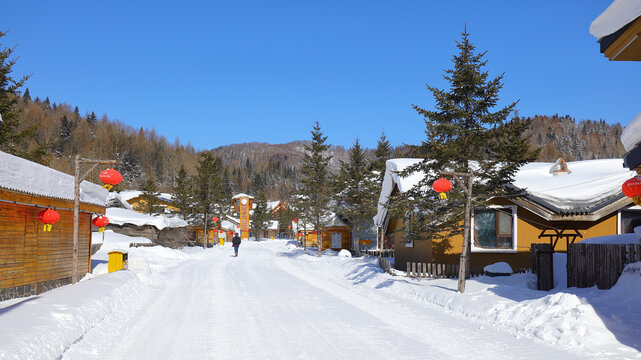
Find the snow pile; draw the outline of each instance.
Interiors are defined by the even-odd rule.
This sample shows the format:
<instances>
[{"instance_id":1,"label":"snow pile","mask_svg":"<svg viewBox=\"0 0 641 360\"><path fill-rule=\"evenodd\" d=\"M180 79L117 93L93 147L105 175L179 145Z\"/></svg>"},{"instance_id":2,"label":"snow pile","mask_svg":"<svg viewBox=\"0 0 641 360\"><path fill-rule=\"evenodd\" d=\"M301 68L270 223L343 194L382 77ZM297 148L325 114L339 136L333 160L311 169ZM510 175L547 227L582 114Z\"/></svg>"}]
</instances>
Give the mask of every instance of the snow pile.
<instances>
[{"instance_id":1,"label":"snow pile","mask_svg":"<svg viewBox=\"0 0 641 360\"><path fill-rule=\"evenodd\" d=\"M64 286L36 296L11 300L0 303L0 326L3 330L3 334L0 338L0 359L48 359L59 358L65 350L108 316L117 321L124 323L146 307L152 292L153 286L161 286L161 274L174 268L190 257L181 251L160 247L129 249L129 271L123 271L107 274L107 252L102 249L94 255L92 262L100 264L77 284ZM106 237L104 245L113 245L107 242L112 239Z\"/></svg>"},{"instance_id":2,"label":"snow pile","mask_svg":"<svg viewBox=\"0 0 641 360\"><path fill-rule=\"evenodd\" d=\"M343 249L339 251L337 256L340 257L347 258L351 258L352 256L350 252L351 251L345 250L347 249Z\"/></svg>"},{"instance_id":3,"label":"snow pile","mask_svg":"<svg viewBox=\"0 0 641 360\"><path fill-rule=\"evenodd\" d=\"M119 208L107 208L106 215L109 218L110 224L121 225L130 224L138 226L142 226L149 225L154 226L160 230L169 227L169 228L178 227L184 227L188 225L187 222L177 217L171 217L162 215L158 216L153 216L136 212L132 210Z\"/></svg>"},{"instance_id":4,"label":"snow pile","mask_svg":"<svg viewBox=\"0 0 641 360\"><path fill-rule=\"evenodd\" d=\"M499 275L508 274L508 275L513 273L513 271L511 267L508 263L504 262L496 262L498 263L491 264L484 267L484 273L488 274L489 273Z\"/></svg>"},{"instance_id":5,"label":"snow pile","mask_svg":"<svg viewBox=\"0 0 641 360\"><path fill-rule=\"evenodd\" d=\"M381 270L374 258L341 259L334 257L315 258L313 253L297 249L299 256L281 257L278 264L281 269L306 279L314 279L316 286L327 291L335 287L339 279L346 279L357 293L364 292L357 287L363 287L384 292L389 300L397 305L405 301L412 301L440 308L444 311L477 323L480 330L487 326L503 331L517 337L527 337L552 346L570 351L578 358L639 358L641 346L641 309L638 305L641 301L641 269L641 262L634 266L628 265L617 285L611 290L565 288L565 271L559 268L565 266L564 254L555 254L555 282L557 286L553 291L545 292L529 288L528 284L536 283L536 274L517 274L507 277L497 277L481 276L467 281L465 294L457 294L457 279L417 279L388 275Z\"/></svg>"},{"instance_id":6,"label":"snow pile","mask_svg":"<svg viewBox=\"0 0 641 360\"><path fill-rule=\"evenodd\" d=\"M641 112L635 116L635 117L624 129L621 135L621 141L623 144L626 151L630 151L637 145L641 142Z\"/></svg>"},{"instance_id":7,"label":"snow pile","mask_svg":"<svg viewBox=\"0 0 641 360\"><path fill-rule=\"evenodd\" d=\"M6 189L15 190L23 193L74 201L74 177L64 173L45 166L2 152L0 154L0 187ZM83 180L80 185L80 201L84 203L99 205L104 206L109 192L100 186Z\"/></svg>"},{"instance_id":8,"label":"snow pile","mask_svg":"<svg viewBox=\"0 0 641 360\"><path fill-rule=\"evenodd\" d=\"M119 248L128 249L131 243L151 243L151 240L144 237L132 237L116 233L111 230L105 230L104 233L96 232L92 232L92 244L103 244L101 250L105 251L110 251ZM103 233L104 235L104 244L103 241Z\"/></svg>"},{"instance_id":9,"label":"snow pile","mask_svg":"<svg viewBox=\"0 0 641 360\"><path fill-rule=\"evenodd\" d=\"M581 244L637 244L640 242L638 236L632 232L628 234L624 234L603 236L598 237L590 238L580 241Z\"/></svg>"},{"instance_id":10,"label":"snow pile","mask_svg":"<svg viewBox=\"0 0 641 360\"><path fill-rule=\"evenodd\" d=\"M635 0L615 0L611 5L592 22L589 29L591 34L599 40L604 37L614 33L641 15L641 1Z\"/></svg>"}]
</instances>

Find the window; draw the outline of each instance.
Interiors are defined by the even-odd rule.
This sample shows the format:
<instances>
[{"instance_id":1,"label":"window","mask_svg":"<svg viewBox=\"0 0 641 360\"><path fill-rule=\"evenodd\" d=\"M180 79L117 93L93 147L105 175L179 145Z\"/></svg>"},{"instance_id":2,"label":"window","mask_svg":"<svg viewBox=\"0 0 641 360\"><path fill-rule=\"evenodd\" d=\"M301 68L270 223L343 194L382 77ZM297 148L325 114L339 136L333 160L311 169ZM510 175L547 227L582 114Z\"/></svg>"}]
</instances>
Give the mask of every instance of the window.
<instances>
[{"instance_id":1,"label":"window","mask_svg":"<svg viewBox=\"0 0 641 360\"><path fill-rule=\"evenodd\" d=\"M489 208L475 209L472 220L472 250L478 252L512 252L516 251L516 207L512 206L501 207L493 206Z\"/></svg>"},{"instance_id":2,"label":"window","mask_svg":"<svg viewBox=\"0 0 641 360\"><path fill-rule=\"evenodd\" d=\"M622 209L619 213L619 234L633 233L635 227L641 226L641 207L637 206L630 207L632 208Z\"/></svg>"},{"instance_id":3,"label":"window","mask_svg":"<svg viewBox=\"0 0 641 360\"><path fill-rule=\"evenodd\" d=\"M341 248L342 246L341 237L341 233L337 233L333 232L331 234L331 248Z\"/></svg>"}]
</instances>

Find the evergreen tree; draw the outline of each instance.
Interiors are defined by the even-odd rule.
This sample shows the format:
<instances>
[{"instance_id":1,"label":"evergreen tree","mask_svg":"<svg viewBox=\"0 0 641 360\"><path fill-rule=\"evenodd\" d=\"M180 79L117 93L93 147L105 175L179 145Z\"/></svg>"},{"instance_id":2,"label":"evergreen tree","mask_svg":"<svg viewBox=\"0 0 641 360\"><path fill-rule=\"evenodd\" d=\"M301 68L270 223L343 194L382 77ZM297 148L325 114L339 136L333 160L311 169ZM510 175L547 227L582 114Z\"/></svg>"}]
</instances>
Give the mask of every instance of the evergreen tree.
<instances>
[{"instance_id":1,"label":"evergreen tree","mask_svg":"<svg viewBox=\"0 0 641 360\"><path fill-rule=\"evenodd\" d=\"M91 127L95 126L95 124L97 121L97 117L95 113L96 112L90 112L92 113L88 114L86 118L88 123L89 123Z\"/></svg>"},{"instance_id":2,"label":"evergreen tree","mask_svg":"<svg viewBox=\"0 0 641 360\"><path fill-rule=\"evenodd\" d=\"M17 104L20 94L19 90L24 84L30 76L24 76L18 79L14 79L11 75L13 68L17 61L17 58L11 58L14 49L5 47L0 50L0 116L2 120L0 123L0 150L14 155L37 161L42 161L43 149L40 148L33 150L28 149L28 141L35 134L36 126L31 127L24 129L20 127L20 111L17 106ZM0 39L7 33L0 31Z\"/></svg>"},{"instance_id":3,"label":"evergreen tree","mask_svg":"<svg viewBox=\"0 0 641 360\"><path fill-rule=\"evenodd\" d=\"M335 212L340 215L349 219L352 229L351 244L351 248L357 256L360 256L360 243L359 234L363 227L372 222L372 218L375 214L377 201L375 194L379 191L377 184L376 178L372 172L368 170L368 165L365 153L360 145L358 137L349 151L349 158L347 162L341 161L341 167L338 174L335 178Z\"/></svg>"},{"instance_id":4,"label":"evergreen tree","mask_svg":"<svg viewBox=\"0 0 641 360\"><path fill-rule=\"evenodd\" d=\"M267 202L265 197L263 193L261 193L253 200L256 206L253 210L253 214L251 218L252 229L257 241L264 233L264 231L268 229L270 217L270 212L267 208Z\"/></svg>"},{"instance_id":5,"label":"evergreen tree","mask_svg":"<svg viewBox=\"0 0 641 360\"><path fill-rule=\"evenodd\" d=\"M143 201L142 210L143 212L151 215L155 215L161 213L162 209L159 205L159 201L158 196L160 195L157 189L155 182L151 178L147 178L142 192L141 197Z\"/></svg>"},{"instance_id":6,"label":"evergreen tree","mask_svg":"<svg viewBox=\"0 0 641 360\"><path fill-rule=\"evenodd\" d=\"M321 230L329 213L330 187L328 166L331 155L326 157L326 153L330 146L326 142L327 137L323 135L319 124L317 120L311 132L312 136L312 141L310 145L305 145L305 153L301 170L302 172L302 185L303 194L309 199L307 203L310 223L312 224L317 234L318 244L318 256L321 256L322 246L322 235Z\"/></svg>"},{"instance_id":7,"label":"evergreen tree","mask_svg":"<svg viewBox=\"0 0 641 360\"><path fill-rule=\"evenodd\" d=\"M391 158L393 150L391 145L384 132L381 135L381 136L377 142L377 146L374 152L374 158L371 164L371 170L378 172L379 183L382 183L383 178L385 173L386 165L386 161Z\"/></svg>"},{"instance_id":8,"label":"evergreen tree","mask_svg":"<svg viewBox=\"0 0 641 360\"><path fill-rule=\"evenodd\" d=\"M449 92L426 85L435 99L435 110L427 110L413 104L414 109L425 118L427 138L417 149L424 161L408 168L401 175L406 176L417 171L427 174L419 184L401 196L393 210L398 215L405 215L407 239L432 239L434 255L441 255L452 247L448 240L453 235L462 233L461 221L464 216L464 193L456 183L454 189L448 193L448 201L439 201L435 192L431 190L431 184L441 176L441 171L454 171L464 173L474 172L473 191L473 206L487 206L487 201L490 197L507 193L515 173L523 164L536 160L537 152L529 150L528 144L529 138L523 135L530 122L512 116L516 101L493 112L499 100L499 92L502 87L503 75L488 80L488 73L482 70L486 63L483 59L485 53L474 53L475 48L469 39L469 33L463 32L461 41L456 43L460 52L452 58L454 67L445 71L444 77L450 84Z\"/></svg>"},{"instance_id":9,"label":"evergreen tree","mask_svg":"<svg viewBox=\"0 0 641 360\"><path fill-rule=\"evenodd\" d=\"M187 220L190 216L192 212L193 201L192 196L192 191L191 184L184 166L181 165L174 182L173 191L173 200L175 207L179 210L177 211L184 220Z\"/></svg>"},{"instance_id":10,"label":"evergreen tree","mask_svg":"<svg viewBox=\"0 0 641 360\"><path fill-rule=\"evenodd\" d=\"M204 227L204 233L206 238L207 230L210 226L211 222L211 217L215 215L221 219L227 214L231 202L224 192L221 175L222 171L221 161L209 152L202 152L197 169L197 173L193 180L194 188L194 192L195 212L202 215L195 219L195 223ZM206 248L206 240L202 243Z\"/></svg>"},{"instance_id":11,"label":"evergreen tree","mask_svg":"<svg viewBox=\"0 0 641 360\"><path fill-rule=\"evenodd\" d=\"M24 93L23 96L24 102L27 103L31 101L30 92L29 94L29 90L30 89L26 88Z\"/></svg>"}]
</instances>

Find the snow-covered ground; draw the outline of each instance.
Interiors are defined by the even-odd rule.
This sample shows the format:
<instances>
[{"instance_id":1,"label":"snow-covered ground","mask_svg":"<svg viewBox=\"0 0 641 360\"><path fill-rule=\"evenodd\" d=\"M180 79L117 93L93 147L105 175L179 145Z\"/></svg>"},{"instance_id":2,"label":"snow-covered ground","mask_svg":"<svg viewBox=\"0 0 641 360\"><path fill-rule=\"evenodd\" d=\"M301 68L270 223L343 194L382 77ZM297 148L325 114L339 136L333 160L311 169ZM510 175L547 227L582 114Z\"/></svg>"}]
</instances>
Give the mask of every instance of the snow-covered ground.
<instances>
[{"instance_id":1,"label":"snow-covered ground","mask_svg":"<svg viewBox=\"0 0 641 360\"><path fill-rule=\"evenodd\" d=\"M145 359L149 358L214 359L370 359L402 358L565 359L586 358L641 359L641 263L628 265L618 284L612 290L557 288L549 293L530 289L535 279L531 274L520 274L507 277L479 277L468 281L465 294L456 293L456 279L412 279L383 273L374 259L340 256L330 251L318 259L313 251L306 252L285 240L243 242L237 259L230 246L176 250L159 247L129 249L129 270L106 274L106 253L102 250L94 256L94 271L76 285L62 287L40 295L0 303L0 358L31 359L53 358L72 359Z\"/></svg>"}]
</instances>

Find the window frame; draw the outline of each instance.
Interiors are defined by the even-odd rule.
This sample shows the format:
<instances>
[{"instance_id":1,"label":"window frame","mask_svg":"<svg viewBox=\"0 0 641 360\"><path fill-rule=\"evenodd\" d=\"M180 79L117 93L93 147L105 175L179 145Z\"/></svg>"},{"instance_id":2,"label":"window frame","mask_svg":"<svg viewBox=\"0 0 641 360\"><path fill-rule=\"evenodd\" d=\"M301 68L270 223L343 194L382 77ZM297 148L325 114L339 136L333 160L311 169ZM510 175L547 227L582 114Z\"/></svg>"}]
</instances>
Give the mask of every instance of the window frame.
<instances>
[{"instance_id":1,"label":"window frame","mask_svg":"<svg viewBox=\"0 0 641 360\"><path fill-rule=\"evenodd\" d=\"M638 211L641 215L641 206L637 205L631 205L633 206L629 206L619 209L617 212L617 235L619 235L623 234L622 231L622 219L621 212L624 211L628 211L632 210L633 211Z\"/></svg>"},{"instance_id":2,"label":"window frame","mask_svg":"<svg viewBox=\"0 0 641 360\"><path fill-rule=\"evenodd\" d=\"M500 210L503 209L510 209L512 213L512 248L495 248L493 249L483 248L475 246L474 225L474 214L475 210L473 208L472 210L470 226L470 233L471 253L517 253L518 237L518 216L517 211L518 207L515 205L491 205L481 209L485 210L488 209ZM498 234L498 228L497 230L497 236Z\"/></svg>"}]
</instances>

